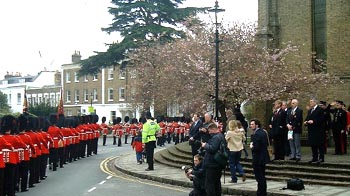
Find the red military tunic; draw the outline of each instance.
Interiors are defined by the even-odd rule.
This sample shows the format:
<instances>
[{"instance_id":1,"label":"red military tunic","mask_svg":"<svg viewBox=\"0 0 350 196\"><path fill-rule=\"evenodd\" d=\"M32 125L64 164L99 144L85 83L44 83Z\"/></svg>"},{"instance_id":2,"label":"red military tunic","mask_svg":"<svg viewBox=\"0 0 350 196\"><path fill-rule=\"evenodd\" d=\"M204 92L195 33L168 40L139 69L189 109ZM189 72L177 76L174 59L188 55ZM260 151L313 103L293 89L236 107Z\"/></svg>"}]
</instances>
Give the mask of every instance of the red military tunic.
<instances>
[{"instance_id":1,"label":"red military tunic","mask_svg":"<svg viewBox=\"0 0 350 196\"><path fill-rule=\"evenodd\" d=\"M24 132L22 132L18 135L22 141L27 145L27 147L24 151L24 161L29 161L31 156L33 155L31 154L35 152L35 148L33 143L32 140L29 135L28 135Z\"/></svg>"},{"instance_id":2,"label":"red military tunic","mask_svg":"<svg viewBox=\"0 0 350 196\"><path fill-rule=\"evenodd\" d=\"M27 147L25 143L22 141L16 136L8 134L6 134L2 137L12 145L14 149L7 154L6 152L5 156L6 154L6 158L5 162L8 161L8 163L14 164L18 164L20 162L19 157L18 149L25 149ZM8 160L7 158L8 156Z\"/></svg>"},{"instance_id":3,"label":"red military tunic","mask_svg":"<svg viewBox=\"0 0 350 196\"><path fill-rule=\"evenodd\" d=\"M0 169L5 168L5 163L8 162L9 162L9 152L13 150L14 148L9 142L4 139L3 135L0 135Z\"/></svg>"},{"instance_id":4,"label":"red military tunic","mask_svg":"<svg viewBox=\"0 0 350 196\"><path fill-rule=\"evenodd\" d=\"M63 143L63 135L59 127L55 126L50 126L47 132L51 137L53 140L53 144L49 146L55 148L63 147L61 143Z\"/></svg>"}]
</instances>

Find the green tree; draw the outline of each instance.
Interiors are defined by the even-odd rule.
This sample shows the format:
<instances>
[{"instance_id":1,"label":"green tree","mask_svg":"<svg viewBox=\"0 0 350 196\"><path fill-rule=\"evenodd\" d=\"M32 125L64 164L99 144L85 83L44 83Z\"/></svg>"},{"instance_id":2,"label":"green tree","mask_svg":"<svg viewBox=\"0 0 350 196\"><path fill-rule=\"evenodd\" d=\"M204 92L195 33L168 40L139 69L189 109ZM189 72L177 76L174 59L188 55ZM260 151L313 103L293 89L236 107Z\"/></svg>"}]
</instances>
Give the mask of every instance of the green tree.
<instances>
[{"instance_id":1,"label":"green tree","mask_svg":"<svg viewBox=\"0 0 350 196\"><path fill-rule=\"evenodd\" d=\"M8 104L7 96L3 93L0 90L0 113L4 114L9 113L10 113L10 110L11 108Z\"/></svg>"},{"instance_id":2,"label":"green tree","mask_svg":"<svg viewBox=\"0 0 350 196\"><path fill-rule=\"evenodd\" d=\"M29 113L36 116L48 116L52 113L56 113L57 111L57 107L54 107L49 104L51 103L45 103L43 102L37 105L32 105L32 103L29 107Z\"/></svg>"},{"instance_id":3,"label":"green tree","mask_svg":"<svg viewBox=\"0 0 350 196\"><path fill-rule=\"evenodd\" d=\"M108 28L102 28L102 30L108 33L115 32L119 32L123 39L120 43L109 44L109 49L105 52L96 52L97 54L81 62L82 68L81 66L80 74L89 74L98 73L100 69L108 66L115 65L124 60L127 59L128 52L133 50L141 46L149 46L150 44L160 42L165 43L176 39L185 37L185 33L181 28L180 24L184 22L189 18L193 17L196 13L205 11L208 8L197 8L193 7L181 8L178 6L185 0L111 0L115 7L109 7L109 13L114 16L113 22Z\"/></svg>"}]
</instances>

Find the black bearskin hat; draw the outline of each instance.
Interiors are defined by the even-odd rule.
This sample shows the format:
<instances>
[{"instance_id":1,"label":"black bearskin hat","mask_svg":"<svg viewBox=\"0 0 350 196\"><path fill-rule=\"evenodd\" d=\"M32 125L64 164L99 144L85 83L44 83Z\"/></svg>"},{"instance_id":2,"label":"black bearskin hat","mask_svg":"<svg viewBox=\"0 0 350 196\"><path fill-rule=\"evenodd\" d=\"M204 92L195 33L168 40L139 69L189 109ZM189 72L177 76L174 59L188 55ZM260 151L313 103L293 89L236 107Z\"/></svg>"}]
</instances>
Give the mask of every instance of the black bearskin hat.
<instances>
[{"instance_id":1,"label":"black bearskin hat","mask_svg":"<svg viewBox=\"0 0 350 196\"><path fill-rule=\"evenodd\" d=\"M130 119L129 116L125 116L124 118L124 122L127 123L128 123Z\"/></svg>"},{"instance_id":2,"label":"black bearskin hat","mask_svg":"<svg viewBox=\"0 0 350 196\"><path fill-rule=\"evenodd\" d=\"M7 115L3 116L3 117L1 121L1 133L3 134L9 131L15 131L16 129L16 118L14 116L10 115Z\"/></svg>"}]
</instances>

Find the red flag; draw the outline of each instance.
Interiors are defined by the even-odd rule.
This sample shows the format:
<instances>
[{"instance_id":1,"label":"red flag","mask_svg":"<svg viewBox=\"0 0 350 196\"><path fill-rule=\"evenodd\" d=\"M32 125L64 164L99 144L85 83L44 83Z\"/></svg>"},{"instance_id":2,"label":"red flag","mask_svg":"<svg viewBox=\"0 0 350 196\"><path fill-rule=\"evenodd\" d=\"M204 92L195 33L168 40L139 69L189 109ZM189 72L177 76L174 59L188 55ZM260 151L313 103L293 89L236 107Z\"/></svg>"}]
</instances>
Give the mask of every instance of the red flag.
<instances>
[{"instance_id":1,"label":"red flag","mask_svg":"<svg viewBox=\"0 0 350 196\"><path fill-rule=\"evenodd\" d=\"M23 106L23 110L21 111L26 112L28 111L28 105L26 93L26 89L24 89L24 95Z\"/></svg>"},{"instance_id":2,"label":"red flag","mask_svg":"<svg viewBox=\"0 0 350 196\"><path fill-rule=\"evenodd\" d=\"M60 114L64 114L63 99L63 92L61 88L60 99L58 107L58 113L57 111L58 115Z\"/></svg>"}]
</instances>

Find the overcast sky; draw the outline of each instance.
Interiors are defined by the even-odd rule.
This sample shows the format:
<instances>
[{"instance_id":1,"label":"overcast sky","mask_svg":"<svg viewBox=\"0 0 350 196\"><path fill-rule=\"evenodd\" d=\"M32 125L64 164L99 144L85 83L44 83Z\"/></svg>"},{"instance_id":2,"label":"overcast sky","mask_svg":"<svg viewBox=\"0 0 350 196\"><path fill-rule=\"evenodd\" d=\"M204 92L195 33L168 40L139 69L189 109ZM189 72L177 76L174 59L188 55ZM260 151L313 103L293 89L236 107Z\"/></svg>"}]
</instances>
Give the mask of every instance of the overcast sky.
<instances>
[{"instance_id":1,"label":"overcast sky","mask_svg":"<svg viewBox=\"0 0 350 196\"><path fill-rule=\"evenodd\" d=\"M24 75L31 74L36 74L42 70L58 70L62 64L71 63L71 56L75 50L80 51L83 59L87 58L95 53L92 51L106 51L105 43L111 43L119 38L116 33L109 35L101 30L102 27L107 27L112 21L113 17L108 12L108 6L111 6L110 0L4 0L0 0L0 78L1 80L6 72L20 72ZM258 0L219 0L219 6L227 11L218 16L225 22L236 21L245 21L252 22L257 21L257 14ZM211 7L215 5L215 0L186 0L184 6Z\"/></svg>"}]
</instances>

